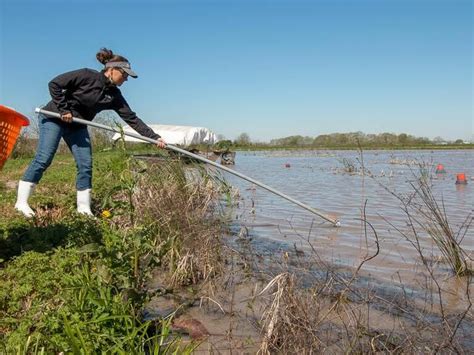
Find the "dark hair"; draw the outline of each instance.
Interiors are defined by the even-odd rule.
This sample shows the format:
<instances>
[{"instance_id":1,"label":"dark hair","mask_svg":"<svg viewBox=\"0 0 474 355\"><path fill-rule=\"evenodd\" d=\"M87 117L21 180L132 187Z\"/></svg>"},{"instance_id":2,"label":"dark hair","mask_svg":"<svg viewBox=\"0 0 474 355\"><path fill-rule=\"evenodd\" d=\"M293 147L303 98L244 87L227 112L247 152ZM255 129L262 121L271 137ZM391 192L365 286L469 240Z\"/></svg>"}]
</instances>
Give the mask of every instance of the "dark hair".
<instances>
[{"instance_id":1,"label":"dark hair","mask_svg":"<svg viewBox=\"0 0 474 355\"><path fill-rule=\"evenodd\" d=\"M108 62L129 62L125 57L118 55L114 54L112 50L105 48L101 48L101 49L96 55L97 60L104 65Z\"/></svg>"}]
</instances>

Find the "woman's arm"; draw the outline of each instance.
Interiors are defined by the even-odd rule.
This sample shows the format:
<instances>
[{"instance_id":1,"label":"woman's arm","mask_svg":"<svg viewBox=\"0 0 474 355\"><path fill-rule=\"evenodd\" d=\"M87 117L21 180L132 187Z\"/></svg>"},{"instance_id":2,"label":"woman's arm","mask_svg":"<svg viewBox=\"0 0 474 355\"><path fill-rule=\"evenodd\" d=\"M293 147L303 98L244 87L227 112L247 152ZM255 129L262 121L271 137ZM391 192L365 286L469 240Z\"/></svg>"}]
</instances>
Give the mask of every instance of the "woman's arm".
<instances>
[{"instance_id":1,"label":"woman's arm","mask_svg":"<svg viewBox=\"0 0 474 355\"><path fill-rule=\"evenodd\" d=\"M131 109L126 101L123 97L120 92L115 99L115 105L114 109L121 118L131 127L138 133L143 136L154 139L158 139L162 137L156 133L139 118L137 116L135 112L131 110Z\"/></svg>"}]
</instances>

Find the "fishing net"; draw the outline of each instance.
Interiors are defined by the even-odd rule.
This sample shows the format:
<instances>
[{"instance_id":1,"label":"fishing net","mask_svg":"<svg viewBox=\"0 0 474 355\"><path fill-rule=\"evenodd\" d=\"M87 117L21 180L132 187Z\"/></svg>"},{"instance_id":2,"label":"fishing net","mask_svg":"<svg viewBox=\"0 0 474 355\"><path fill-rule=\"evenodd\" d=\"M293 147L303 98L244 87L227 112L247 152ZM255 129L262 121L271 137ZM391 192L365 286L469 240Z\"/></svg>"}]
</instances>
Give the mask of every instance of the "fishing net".
<instances>
[{"instance_id":1,"label":"fishing net","mask_svg":"<svg viewBox=\"0 0 474 355\"><path fill-rule=\"evenodd\" d=\"M29 122L28 118L8 107L0 105L0 169L1 169L11 153L15 145L17 139L23 126L28 126Z\"/></svg>"}]
</instances>

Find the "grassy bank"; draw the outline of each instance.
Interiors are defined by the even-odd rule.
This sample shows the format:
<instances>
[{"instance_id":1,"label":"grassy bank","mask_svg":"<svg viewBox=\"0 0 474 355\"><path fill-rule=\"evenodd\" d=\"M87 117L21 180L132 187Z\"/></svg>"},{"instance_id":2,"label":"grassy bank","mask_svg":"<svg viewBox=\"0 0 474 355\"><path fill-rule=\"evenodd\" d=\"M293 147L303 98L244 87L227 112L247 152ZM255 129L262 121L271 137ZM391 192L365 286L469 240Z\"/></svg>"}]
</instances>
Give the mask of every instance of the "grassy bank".
<instances>
[{"instance_id":1,"label":"grassy bank","mask_svg":"<svg viewBox=\"0 0 474 355\"><path fill-rule=\"evenodd\" d=\"M94 220L75 213L75 168L71 155L58 155L36 190L31 202L38 216L28 221L13 210L17 183L30 159L10 159L2 171L0 182L0 331L0 353L56 353L61 352L90 353L96 351L111 353L142 353L191 352L194 343L180 344L178 335L171 333L171 318L156 321L143 321L142 308L152 296L146 286L152 270L159 269L168 285L180 286L191 285L212 276L217 271L219 263L219 224L211 217L216 195L215 181L195 168L191 184L182 166L177 163L164 164L158 167L146 166L133 159L123 150L94 154L94 179L93 210L97 216ZM209 244L215 247L209 253Z\"/></svg>"}]
</instances>

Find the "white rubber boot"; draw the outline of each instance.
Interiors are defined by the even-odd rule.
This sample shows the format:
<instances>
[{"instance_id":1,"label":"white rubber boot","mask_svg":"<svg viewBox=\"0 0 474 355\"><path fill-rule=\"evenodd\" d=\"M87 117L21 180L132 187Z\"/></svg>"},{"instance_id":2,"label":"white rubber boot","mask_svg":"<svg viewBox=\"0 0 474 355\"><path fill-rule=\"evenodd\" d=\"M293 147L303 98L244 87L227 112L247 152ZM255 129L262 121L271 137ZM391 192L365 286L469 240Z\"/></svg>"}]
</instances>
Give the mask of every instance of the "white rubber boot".
<instances>
[{"instance_id":1,"label":"white rubber boot","mask_svg":"<svg viewBox=\"0 0 474 355\"><path fill-rule=\"evenodd\" d=\"M90 206L91 200L91 189L88 189L80 191L78 189L77 194L77 211L82 214L93 216Z\"/></svg>"},{"instance_id":2,"label":"white rubber boot","mask_svg":"<svg viewBox=\"0 0 474 355\"><path fill-rule=\"evenodd\" d=\"M24 181L20 180L19 182L18 189L17 200L15 204L15 209L22 213L25 217L30 218L35 216L35 212L31 208L28 203L28 200L32 193L36 184L34 183Z\"/></svg>"}]
</instances>

